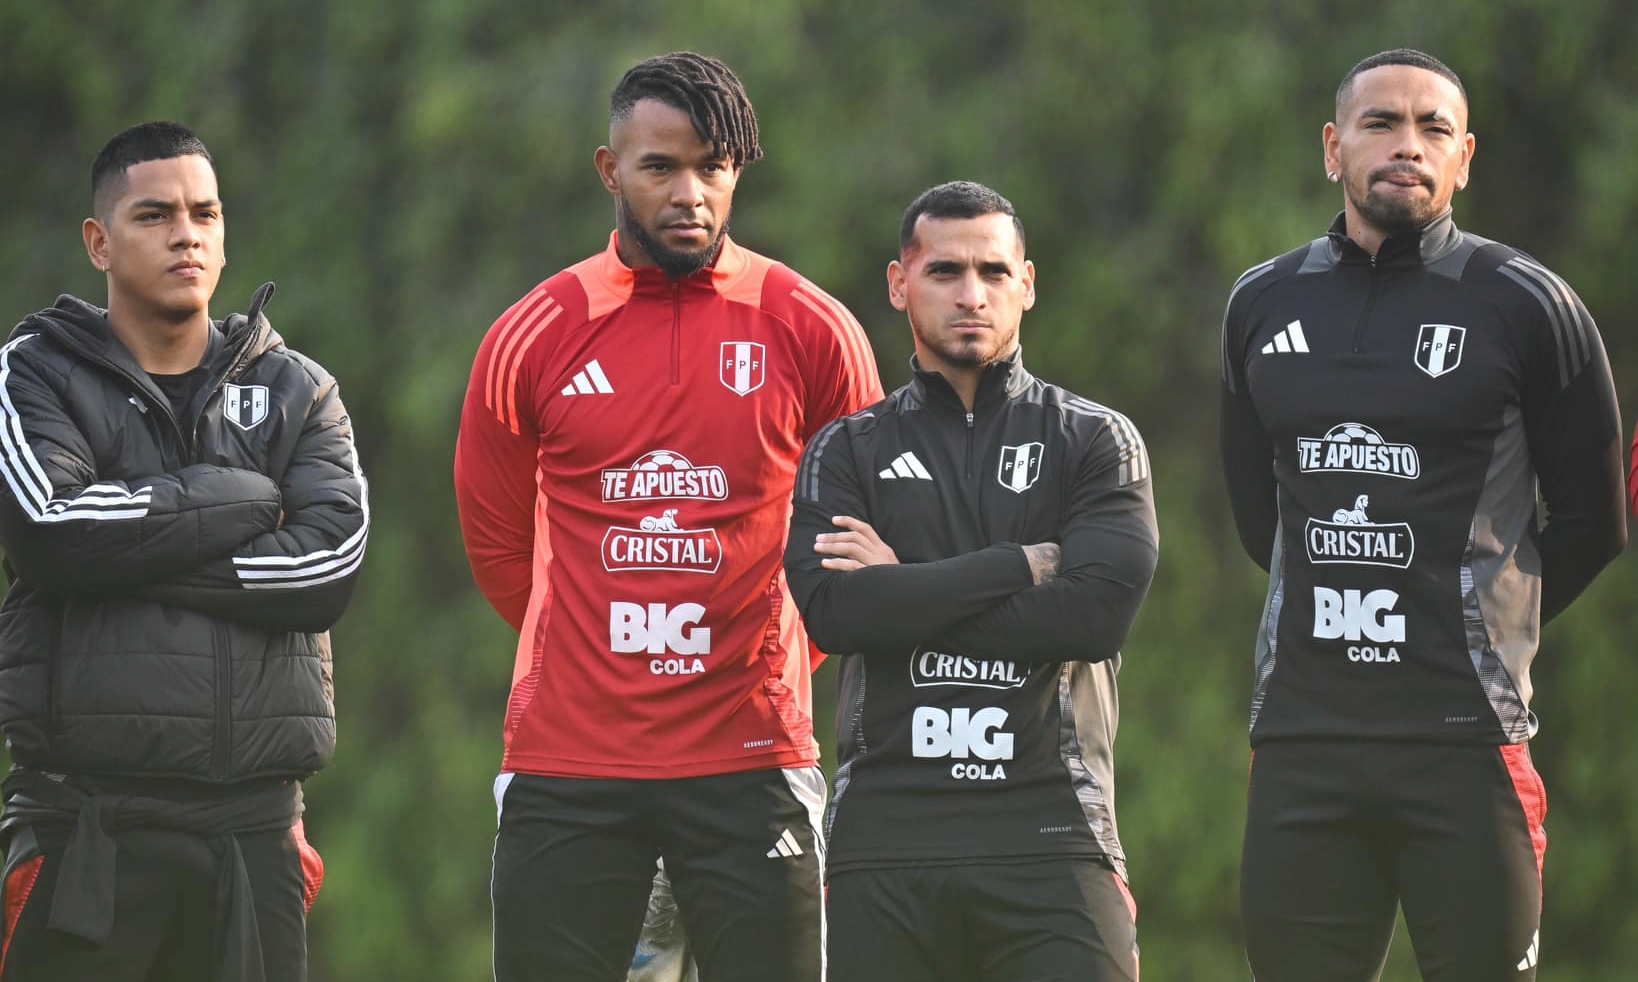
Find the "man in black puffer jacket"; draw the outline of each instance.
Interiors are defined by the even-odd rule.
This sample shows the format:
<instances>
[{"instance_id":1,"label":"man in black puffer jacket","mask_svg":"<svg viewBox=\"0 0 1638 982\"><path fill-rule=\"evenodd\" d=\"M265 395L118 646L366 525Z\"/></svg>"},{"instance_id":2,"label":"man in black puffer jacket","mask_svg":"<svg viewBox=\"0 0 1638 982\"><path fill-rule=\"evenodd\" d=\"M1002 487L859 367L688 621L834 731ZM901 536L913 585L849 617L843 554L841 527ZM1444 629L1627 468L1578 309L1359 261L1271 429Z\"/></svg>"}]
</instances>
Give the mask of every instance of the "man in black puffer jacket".
<instances>
[{"instance_id":1,"label":"man in black puffer jacket","mask_svg":"<svg viewBox=\"0 0 1638 982\"><path fill-rule=\"evenodd\" d=\"M280 981L306 978L305 920L323 865L302 837L300 781L330 762L335 740L329 628L344 611L362 560L368 526L366 488L335 381L316 363L286 348L262 314L273 285L258 289L248 314L213 323L207 309L223 264L224 219L212 159L195 135L175 123L147 123L114 137L92 165L95 216L83 224L88 257L108 277L107 311L68 296L20 323L0 352L0 538L11 586L0 609L0 717L13 767L5 783L5 933L0 972L4 980L195 978Z\"/></svg>"}]
</instances>

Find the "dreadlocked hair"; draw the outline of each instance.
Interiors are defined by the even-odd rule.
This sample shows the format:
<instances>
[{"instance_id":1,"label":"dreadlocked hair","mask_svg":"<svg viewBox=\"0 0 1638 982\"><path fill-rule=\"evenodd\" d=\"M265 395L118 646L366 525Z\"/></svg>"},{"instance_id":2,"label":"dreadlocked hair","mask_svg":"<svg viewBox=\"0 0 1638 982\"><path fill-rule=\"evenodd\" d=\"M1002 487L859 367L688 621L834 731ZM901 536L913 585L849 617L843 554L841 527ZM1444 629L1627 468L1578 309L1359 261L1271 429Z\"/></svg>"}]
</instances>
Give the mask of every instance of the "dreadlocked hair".
<instances>
[{"instance_id":1,"label":"dreadlocked hair","mask_svg":"<svg viewBox=\"0 0 1638 982\"><path fill-rule=\"evenodd\" d=\"M629 69L611 93L611 120L627 119L637 101L649 97L688 113L695 130L702 140L710 143L714 153L731 160L737 168L761 158L756 115L740 80L725 64L713 57L683 51L650 58Z\"/></svg>"}]
</instances>

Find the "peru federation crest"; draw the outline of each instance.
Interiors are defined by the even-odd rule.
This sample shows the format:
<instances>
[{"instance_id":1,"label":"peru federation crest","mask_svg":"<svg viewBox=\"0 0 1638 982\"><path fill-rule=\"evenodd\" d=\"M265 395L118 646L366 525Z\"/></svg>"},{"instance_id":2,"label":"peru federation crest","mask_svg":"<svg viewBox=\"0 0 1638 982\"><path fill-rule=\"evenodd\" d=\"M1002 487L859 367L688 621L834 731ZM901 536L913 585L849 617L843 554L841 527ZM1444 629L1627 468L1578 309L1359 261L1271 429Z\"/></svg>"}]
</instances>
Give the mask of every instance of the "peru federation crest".
<instances>
[{"instance_id":1,"label":"peru federation crest","mask_svg":"<svg viewBox=\"0 0 1638 982\"><path fill-rule=\"evenodd\" d=\"M756 342L728 341L721 343L721 355L719 361L719 376L722 384L738 395L745 396L763 386L765 379L765 345Z\"/></svg>"},{"instance_id":2,"label":"peru federation crest","mask_svg":"<svg viewBox=\"0 0 1638 982\"><path fill-rule=\"evenodd\" d=\"M1459 367L1464 346L1466 328L1441 324L1422 324L1420 328L1414 358L1417 367L1431 377L1437 378Z\"/></svg>"},{"instance_id":3,"label":"peru federation crest","mask_svg":"<svg viewBox=\"0 0 1638 982\"><path fill-rule=\"evenodd\" d=\"M250 385L244 386L230 383L225 386L223 411L228 421L243 430L249 431L266 419L269 411L269 391L266 385Z\"/></svg>"},{"instance_id":4,"label":"peru federation crest","mask_svg":"<svg viewBox=\"0 0 1638 982\"><path fill-rule=\"evenodd\" d=\"M1040 475L1042 459L1044 455L1044 443L1031 442L1026 444L1003 446L1000 457L998 478L1001 485L1011 491L1021 493L1036 483Z\"/></svg>"}]
</instances>

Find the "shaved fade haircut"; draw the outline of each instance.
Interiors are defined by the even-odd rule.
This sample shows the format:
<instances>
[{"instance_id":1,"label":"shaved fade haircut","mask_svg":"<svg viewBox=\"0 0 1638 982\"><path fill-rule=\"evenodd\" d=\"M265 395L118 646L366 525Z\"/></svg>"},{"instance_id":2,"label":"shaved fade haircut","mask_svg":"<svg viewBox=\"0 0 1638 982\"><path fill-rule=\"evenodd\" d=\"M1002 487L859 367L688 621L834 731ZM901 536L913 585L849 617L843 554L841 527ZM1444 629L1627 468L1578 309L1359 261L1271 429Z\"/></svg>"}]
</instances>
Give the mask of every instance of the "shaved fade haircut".
<instances>
[{"instance_id":1,"label":"shaved fade haircut","mask_svg":"<svg viewBox=\"0 0 1638 982\"><path fill-rule=\"evenodd\" d=\"M1011 202L994 190L975 182L954 180L925 190L906 208L901 225L899 240L899 249L901 261L908 257L917 245L915 230L918 220L923 216L935 219L969 219L991 214L1003 214L1011 217L1020 249L1025 247L1025 233L1023 225Z\"/></svg>"},{"instance_id":2,"label":"shaved fade haircut","mask_svg":"<svg viewBox=\"0 0 1638 982\"><path fill-rule=\"evenodd\" d=\"M611 122L628 118L637 102L649 97L688 114L698 137L711 145L713 153L732 162L736 169L761 158L757 118L740 79L723 63L712 57L682 50L646 60L627 70L610 95Z\"/></svg>"},{"instance_id":3,"label":"shaved fade haircut","mask_svg":"<svg viewBox=\"0 0 1638 982\"><path fill-rule=\"evenodd\" d=\"M126 173L131 166L153 160L162 160L191 155L203 157L215 171L213 158L205 145L189 128L171 121L152 121L134 126L120 133L107 142L95 158L91 172L91 185L94 214L105 221L114 204L127 186Z\"/></svg>"},{"instance_id":4,"label":"shaved fade haircut","mask_svg":"<svg viewBox=\"0 0 1638 982\"><path fill-rule=\"evenodd\" d=\"M1345 103L1351 94L1354 81L1359 74L1376 68L1388 66L1405 66L1417 68L1437 74L1452 83L1460 95L1464 109L1468 103L1467 93L1458 75L1448 66L1438 59L1424 52L1408 48L1398 48L1377 53L1362 60L1346 73L1339 85L1335 99L1335 112L1339 121Z\"/></svg>"}]
</instances>

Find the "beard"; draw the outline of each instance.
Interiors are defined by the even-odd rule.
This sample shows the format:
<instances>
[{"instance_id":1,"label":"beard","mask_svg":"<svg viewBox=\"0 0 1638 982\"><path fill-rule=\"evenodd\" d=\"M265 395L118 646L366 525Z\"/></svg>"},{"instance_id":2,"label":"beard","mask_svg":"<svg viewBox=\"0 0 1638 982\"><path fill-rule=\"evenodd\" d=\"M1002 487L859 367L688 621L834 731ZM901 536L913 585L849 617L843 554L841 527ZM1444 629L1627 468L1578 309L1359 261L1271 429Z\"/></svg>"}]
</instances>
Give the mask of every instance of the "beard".
<instances>
[{"instance_id":1,"label":"beard","mask_svg":"<svg viewBox=\"0 0 1638 982\"><path fill-rule=\"evenodd\" d=\"M1016 333L1010 336L993 335L993 343L987 343L983 337L968 337L954 336L941 339L934 336L913 318L910 319L913 336L920 346L950 367L960 369L981 369L1010 356L1015 346Z\"/></svg>"},{"instance_id":2,"label":"beard","mask_svg":"<svg viewBox=\"0 0 1638 982\"><path fill-rule=\"evenodd\" d=\"M671 279L683 279L703 269L715 259L728 226L726 214L707 244L697 249L683 250L670 248L648 232L632 214L622 197L618 201L618 215L620 234L634 242Z\"/></svg>"},{"instance_id":3,"label":"beard","mask_svg":"<svg viewBox=\"0 0 1638 982\"><path fill-rule=\"evenodd\" d=\"M1367 191L1362 199L1350 192L1349 197L1356 211L1367 223L1391 236L1421 229L1442 214L1446 206L1437 200L1434 182L1421 172L1405 167L1388 166L1372 172L1367 176ZM1402 194L1384 194L1375 190L1378 181L1385 176L1399 172L1416 173L1430 193L1426 200L1411 199Z\"/></svg>"}]
</instances>

